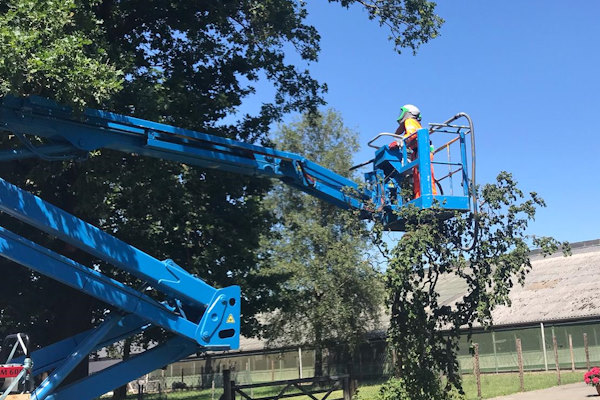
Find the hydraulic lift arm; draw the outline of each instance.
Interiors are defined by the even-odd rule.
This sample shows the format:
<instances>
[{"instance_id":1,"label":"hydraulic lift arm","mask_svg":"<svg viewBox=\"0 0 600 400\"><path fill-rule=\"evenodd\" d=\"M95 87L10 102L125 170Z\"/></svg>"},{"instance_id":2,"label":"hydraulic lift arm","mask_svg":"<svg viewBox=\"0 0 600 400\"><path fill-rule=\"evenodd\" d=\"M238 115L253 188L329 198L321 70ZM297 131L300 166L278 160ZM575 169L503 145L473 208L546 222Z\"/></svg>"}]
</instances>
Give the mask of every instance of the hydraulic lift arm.
<instances>
[{"instance_id":1,"label":"hydraulic lift arm","mask_svg":"<svg viewBox=\"0 0 600 400\"><path fill-rule=\"evenodd\" d=\"M240 290L237 286L215 289L170 260L159 260L0 178L0 210L22 221L141 279L146 285L164 293L169 301L159 302L141 292L62 255L0 227L0 255L106 302L113 309L100 326L33 353L32 360L40 359L41 365L33 368L34 373L52 370L48 378L32 393L35 399L91 399L150 371L199 351L237 349L239 345L240 317ZM19 137L23 148L0 150L0 162L37 156L48 161L81 156L98 149L110 149L236 173L274 178L342 208L359 210L362 217L380 220L388 230L402 230L402 223L395 212L408 204L424 208L437 204L449 210L470 210L465 134L460 128L456 133L462 154L460 162L446 164L456 167L462 179L461 195L432 195L430 173L421 173L421 198L406 201L396 192L403 180L414 168L430 171L429 130L423 129L417 133L418 155L408 160L405 146L401 151L378 147L373 162L373 170L365 174L366 186L361 185L296 154L109 112L89 109L82 113L75 113L67 107L39 97L17 98L8 96L0 99L0 130ZM67 386L60 383L90 352L151 327L157 326L175 334L171 340L131 359ZM35 135L45 143L36 147L30 139ZM200 319L188 318L187 314L201 315Z\"/></svg>"}]
</instances>

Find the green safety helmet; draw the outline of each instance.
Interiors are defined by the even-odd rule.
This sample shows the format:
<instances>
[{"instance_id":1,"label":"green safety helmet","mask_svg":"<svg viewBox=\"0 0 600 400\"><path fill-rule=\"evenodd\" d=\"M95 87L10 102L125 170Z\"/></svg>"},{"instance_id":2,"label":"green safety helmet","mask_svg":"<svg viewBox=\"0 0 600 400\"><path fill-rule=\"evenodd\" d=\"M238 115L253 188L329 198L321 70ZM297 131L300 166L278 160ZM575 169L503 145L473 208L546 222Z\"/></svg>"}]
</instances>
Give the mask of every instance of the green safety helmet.
<instances>
[{"instance_id":1,"label":"green safety helmet","mask_svg":"<svg viewBox=\"0 0 600 400\"><path fill-rule=\"evenodd\" d=\"M405 104L407 105L402 106L400 110L400 114L397 120L399 124L400 123L404 120L409 117L411 117L417 120L417 121L421 121L421 113L418 107L415 106L410 104Z\"/></svg>"}]
</instances>

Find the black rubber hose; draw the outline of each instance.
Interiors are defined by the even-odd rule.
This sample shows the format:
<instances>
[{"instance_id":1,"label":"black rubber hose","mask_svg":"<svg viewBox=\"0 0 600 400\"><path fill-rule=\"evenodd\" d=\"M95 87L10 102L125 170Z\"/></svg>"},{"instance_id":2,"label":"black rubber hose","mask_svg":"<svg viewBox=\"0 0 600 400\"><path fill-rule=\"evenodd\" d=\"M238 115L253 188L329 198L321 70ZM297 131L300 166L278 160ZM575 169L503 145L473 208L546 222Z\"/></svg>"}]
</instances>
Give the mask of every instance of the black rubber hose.
<instances>
[{"instance_id":1,"label":"black rubber hose","mask_svg":"<svg viewBox=\"0 0 600 400\"><path fill-rule=\"evenodd\" d=\"M469 124L471 139L471 182L470 187L471 195L473 206L473 213L474 235L473 243L469 247L460 249L465 251L469 251L473 249L477 243L479 234L478 213L478 205L477 203L478 199L477 195L476 176L476 160L475 133L473 124L472 120L468 114L460 112L462 113L457 114L457 117L464 117L468 120Z\"/></svg>"}]
</instances>

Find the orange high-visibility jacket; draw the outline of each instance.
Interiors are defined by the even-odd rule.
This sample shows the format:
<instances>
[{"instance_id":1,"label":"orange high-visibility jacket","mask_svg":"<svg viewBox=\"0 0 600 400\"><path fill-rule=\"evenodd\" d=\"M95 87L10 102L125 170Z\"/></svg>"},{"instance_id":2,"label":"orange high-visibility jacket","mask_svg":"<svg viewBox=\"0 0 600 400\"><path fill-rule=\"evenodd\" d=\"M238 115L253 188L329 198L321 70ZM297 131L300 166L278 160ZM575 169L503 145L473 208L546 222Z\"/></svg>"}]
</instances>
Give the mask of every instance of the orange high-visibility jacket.
<instances>
[{"instance_id":1,"label":"orange high-visibility jacket","mask_svg":"<svg viewBox=\"0 0 600 400\"><path fill-rule=\"evenodd\" d=\"M404 128L403 139L405 140L405 144L409 145L408 144L408 142L412 140L416 140L416 136L411 138L411 136L416 135L416 132L420 129L422 129L420 122L415 119L409 118L403 122ZM414 144L416 147L416 142Z\"/></svg>"},{"instance_id":2,"label":"orange high-visibility jacket","mask_svg":"<svg viewBox=\"0 0 600 400\"><path fill-rule=\"evenodd\" d=\"M413 150L411 161L417 158L417 149L416 132L420 129L422 129L420 122L415 119L407 118L399 127L396 132L396 134L402 135L406 146ZM416 199L421 196L419 168L413 168L413 188L414 198ZM432 193L437 196L437 189L435 184L433 164L431 166ZM432 152L429 159L433 160L433 154Z\"/></svg>"}]
</instances>

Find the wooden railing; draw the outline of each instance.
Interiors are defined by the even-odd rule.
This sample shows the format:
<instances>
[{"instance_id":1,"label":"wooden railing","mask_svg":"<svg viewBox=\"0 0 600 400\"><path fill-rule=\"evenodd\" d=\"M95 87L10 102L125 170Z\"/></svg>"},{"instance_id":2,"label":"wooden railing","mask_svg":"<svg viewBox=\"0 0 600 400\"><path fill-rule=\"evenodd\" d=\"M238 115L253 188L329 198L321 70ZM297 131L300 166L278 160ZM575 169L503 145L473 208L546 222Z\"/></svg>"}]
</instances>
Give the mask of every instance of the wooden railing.
<instances>
[{"instance_id":1,"label":"wooden railing","mask_svg":"<svg viewBox=\"0 0 600 400\"><path fill-rule=\"evenodd\" d=\"M352 396L351 391L350 379L348 375L324 377L319 377L289 380L285 380L261 383L237 385L234 381L231 380L231 375L229 370L223 371L224 387L224 393L223 400L236 400L236 398L247 400L277 400L296 397L306 396L305 398L316 400L351 400ZM260 397L253 397L253 389L260 388L269 388L267 387L276 388L276 394L272 394ZM342 397L329 397L338 391L342 391ZM317 394L322 396L316 398Z\"/></svg>"}]
</instances>

